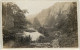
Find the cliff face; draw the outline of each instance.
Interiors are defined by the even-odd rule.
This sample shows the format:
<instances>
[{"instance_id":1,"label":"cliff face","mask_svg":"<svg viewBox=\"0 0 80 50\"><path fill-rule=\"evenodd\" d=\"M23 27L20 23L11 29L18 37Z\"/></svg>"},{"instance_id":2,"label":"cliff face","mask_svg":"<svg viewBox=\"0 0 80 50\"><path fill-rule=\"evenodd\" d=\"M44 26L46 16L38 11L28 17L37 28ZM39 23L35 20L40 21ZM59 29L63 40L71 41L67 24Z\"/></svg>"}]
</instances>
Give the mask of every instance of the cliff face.
<instances>
[{"instance_id":1,"label":"cliff face","mask_svg":"<svg viewBox=\"0 0 80 50\"><path fill-rule=\"evenodd\" d=\"M60 2L62 3L58 2L60 3L55 3L54 5L47 9L42 10L36 17L39 21L42 27L43 26L47 26L52 27L56 24L57 25L58 24L57 21L61 19L59 18L66 19L68 18L68 14L70 14L71 10L72 8L73 10L74 4L70 2L62 2L64 3ZM34 23L35 23L35 22L34 21Z\"/></svg>"},{"instance_id":2,"label":"cliff face","mask_svg":"<svg viewBox=\"0 0 80 50\"><path fill-rule=\"evenodd\" d=\"M16 34L16 36L15 35L14 37L15 33L19 32L17 33L21 32L22 33L25 29L26 27L25 26L27 25L27 28L33 27L34 28L40 33L44 35L46 37L40 37L38 41L39 42L43 43L43 42L47 43L45 42L49 42L53 45L52 46L56 48L57 47L78 47L78 38L77 23L77 3L75 2L59 2L57 3L56 3L52 6L48 8L43 10L38 14L37 13L36 17L28 19L28 21L26 21L25 16L22 10L21 9L20 10L18 6L12 3L7 3L6 5L2 4L3 5L2 9L2 13L3 25L4 27L3 28L4 38L3 36L4 43L8 41L8 40L12 40L13 39L14 41L16 37L17 39L17 36L21 36ZM7 39L6 37L7 35ZM10 37L11 39L9 39ZM7 11L6 10L7 8ZM6 14L7 13L7 16Z\"/></svg>"},{"instance_id":3,"label":"cliff face","mask_svg":"<svg viewBox=\"0 0 80 50\"><path fill-rule=\"evenodd\" d=\"M59 41L60 48L61 47L70 47L74 46L77 47L78 45L78 35L76 34L77 32L77 3L75 2L58 2L60 3L56 3L52 6L47 9L42 10L36 17L37 18L35 18L33 23L35 24L32 25L38 25L40 27L46 28L42 30L41 28L42 32L47 32L43 34L47 34L46 33L51 37L53 37L58 39ZM39 25L37 24L36 23L39 23ZM50 37L49 39L51 39ZM72 43L73 41L73 45ZM38 21L35 21L36 20Z\"/></svg>"}]
</instances>

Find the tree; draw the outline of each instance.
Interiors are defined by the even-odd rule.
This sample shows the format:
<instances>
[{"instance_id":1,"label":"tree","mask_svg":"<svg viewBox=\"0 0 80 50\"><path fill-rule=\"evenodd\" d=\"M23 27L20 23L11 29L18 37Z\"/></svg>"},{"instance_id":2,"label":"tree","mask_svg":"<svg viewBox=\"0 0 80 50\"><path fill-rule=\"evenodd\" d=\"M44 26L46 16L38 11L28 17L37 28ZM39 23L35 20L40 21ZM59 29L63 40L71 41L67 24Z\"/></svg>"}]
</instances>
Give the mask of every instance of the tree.
<instances>
[{"instance_id":1,"label":"tree","mask_svg":"<svg viewBox=\"0 0 80 50\"><path fill-rule=\"evenodd\" d=\"M20 30L24 29L27 23L26 19L25 18L24 12L15 4L11 2L6 3L5 1L3 4L2 2L2 12L3 20L3 24L4 28L6 28L9 30L22 29ZM10 23L10 24L9 25L9 23ZM8 26L9 27L7 27L7 26Z\"/></svg>"},{"instance_id":2,"label":"tree","mask_svg":"<svg viewBox=\"0 0 80 50\"><path fill-rule=\"evenodd\" d=\"M28 22L25 17L23 10L22 10L15 4L11 2L3 2L2 5L2 16L3 26L2 24L3 28L3 35L4 33L3 40L5 40L6 38L10 38L13 39L15 37L13 35L17 35L16 34L16 33L21 32L25 31L23 30L26 29L27 22ZM11 38L12 36L14 37L12 38ZM6 36L7 36L8 37L6 37ZM9 39L7 39L7 40L8 40Z\"/></svg>"}]
</instances>

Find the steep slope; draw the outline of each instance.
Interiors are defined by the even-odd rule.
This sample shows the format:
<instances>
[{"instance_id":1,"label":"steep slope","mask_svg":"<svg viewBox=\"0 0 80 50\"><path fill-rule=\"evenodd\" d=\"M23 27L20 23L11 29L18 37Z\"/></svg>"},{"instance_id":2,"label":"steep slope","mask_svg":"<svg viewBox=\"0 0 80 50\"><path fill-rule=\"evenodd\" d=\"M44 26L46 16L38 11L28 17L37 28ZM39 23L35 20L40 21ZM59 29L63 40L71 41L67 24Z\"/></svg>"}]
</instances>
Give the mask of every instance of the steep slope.
<instances>
[{"instance_id":1,"label":"steep slope","mask_svg":"<svg viewBox=\"0 0 80 50\"><path fill-rule=\"evenodd\" d=\"M60 3L55 3L54 5L47 9L42 10L36 17L39 21L42 26L48 26L53 27L53 26L58 18L63 18L63 19L68 17L65 16L68 16L66 15L70 13L70 9L74 6L73 3L69 2L62 2L64 3L60 2L62 3L58 2ZM60 15L61 15L61 16L60 17Z\"/></svg>"},{"instance_id":2,"label":"steep slope","mask_svg":"<svg viewBox=\"0 0 80 50\"><path fill-rule=\"evenodd\" d=\"M78 39L77 30L78 32L77 27L77 3L75 2L60 2L56 3L52 6L47 9L42 10L36 17L34 20L38 19L37 20L36 22L34 21L35 24L37 21L39 22L41 26L39 26L43 28L39 28L39 31L43 33L44 34L48 34L47 38L48 37L51 37L47 40L50 41L48 40L52 38L53 39L58 39L59 41L60 48L61 47L77 47L78 45ZM36 23L35 25L37 25ZM40 31L41 30L43 31Z\"/></svg>"}]
</instances>

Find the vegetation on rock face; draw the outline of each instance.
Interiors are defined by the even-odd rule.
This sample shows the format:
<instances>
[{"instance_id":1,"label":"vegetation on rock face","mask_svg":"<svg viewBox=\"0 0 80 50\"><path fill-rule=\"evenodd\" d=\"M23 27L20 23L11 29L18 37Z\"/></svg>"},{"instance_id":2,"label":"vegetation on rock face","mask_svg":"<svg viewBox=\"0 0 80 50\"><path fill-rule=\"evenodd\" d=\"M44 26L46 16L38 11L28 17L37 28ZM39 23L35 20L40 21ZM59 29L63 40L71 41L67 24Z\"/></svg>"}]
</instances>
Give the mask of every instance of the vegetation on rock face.
<instances>
[{"instance_id":1,"label":"vegetation on rock face","mask_svg":"<svg viewBox=\"0 0 80 50\"><path fill-rule=\"evenodd\" d=\"M77 31L78 33L77 26L77 3L75 2L64 2L66 3L62 2L64 3L60 2L62 3L57 3L53 5L53 6L49 8L44 10L36 16L36 18L40 24L43 29L42 33L44 34L48 34L49 36L46 37L52 36L50 37L52 38L53 36L53 40L54 38L59 40L59 43L60 47L74 47L72 46L77 47L78 46L77 42L78 44L78 35ZM41 32L40 29L39 32ZM57 33L58 36L56 36ZM47 33L44 33L45 32Z\"/></svg>"},{"instance_id":2,"label":"vegetation on rock face","mask_svg":"<svg viewBox=\"0 0 80 50\"><path fill-rule=\"evenodd\" d=\"M77 3L75 2L66 2L56 3L52 6L47 9L42 10L39 14L38 13L34 19L34 22L33 19L31 24L30 22L26 20L24 13L26 12L26 10L22 10L15 4L11 2L3 2L2 5L2 18L3 24L2 22L3 30L3 39L4 41L2 42L6 43L10 40L16 41L15 42L16 45L13 47L20 47L21 45L23 46L27 45L27 46L29 45L31 41L31 37L30 36L28 37L23 38L22 35L23 31L25 31L23 30L30 31L25 29L29 29L31 27L35 28L38 32L43 34L44 36L45 37L41 36L40 36L38 40L36 41L40 43L44 43L48 42L51 43L51 47L78 47L78 32L77 28L78 30L77 25ZM20 33L22 34L18 34L19 33Z\"/></svg>"}]
</instances>

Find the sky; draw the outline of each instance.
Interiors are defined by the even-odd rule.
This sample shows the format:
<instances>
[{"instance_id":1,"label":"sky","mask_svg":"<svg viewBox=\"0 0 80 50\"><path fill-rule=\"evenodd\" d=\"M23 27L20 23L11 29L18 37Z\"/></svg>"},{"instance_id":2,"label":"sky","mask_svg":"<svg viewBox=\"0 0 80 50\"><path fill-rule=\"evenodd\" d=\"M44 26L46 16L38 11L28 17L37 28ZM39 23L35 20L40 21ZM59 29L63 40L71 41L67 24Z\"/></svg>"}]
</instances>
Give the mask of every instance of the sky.
<instances>
[{"instance_id":1,"label":"sky","mask_svg":"<svg viewBox=\"0 0 80 50\"><path fill-rule=\"evenodd\" d=\"M46 9L53 5L55 2L53 1L23 1L21 2L13 2L16 4L21 8L19 9L23 9L21 10L27 9L27 11L30 12L25 14L26 16L29 15L36 14L40 12L41 10Z\"/></svg>"}]
</instances>

